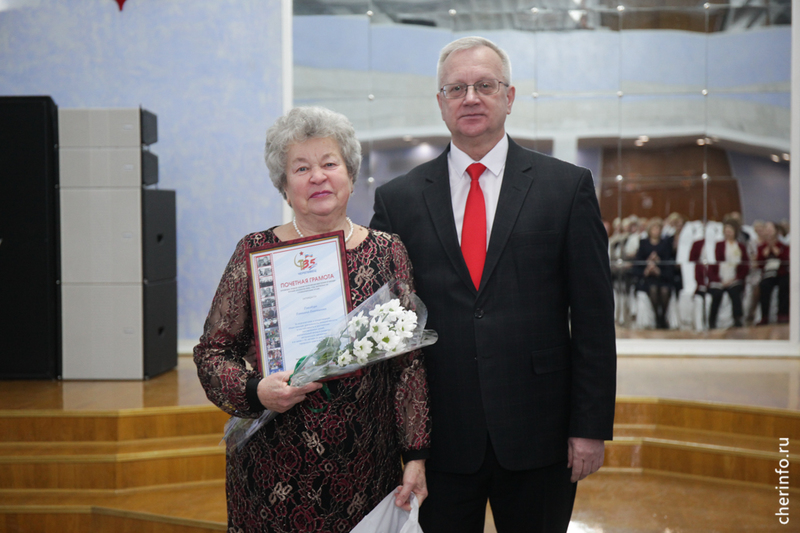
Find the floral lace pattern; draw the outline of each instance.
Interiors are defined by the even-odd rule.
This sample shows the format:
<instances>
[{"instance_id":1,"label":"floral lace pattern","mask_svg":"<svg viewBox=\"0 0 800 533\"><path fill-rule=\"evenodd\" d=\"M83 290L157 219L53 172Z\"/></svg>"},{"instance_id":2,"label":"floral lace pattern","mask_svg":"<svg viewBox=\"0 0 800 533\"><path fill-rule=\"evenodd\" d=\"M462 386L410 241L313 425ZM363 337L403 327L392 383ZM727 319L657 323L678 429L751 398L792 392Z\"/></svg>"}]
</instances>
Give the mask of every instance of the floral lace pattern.
<instances>
[{"instance_id":1,"label":"floral lace pattern","mask_svg":"<svg viewBox=\"0 0 800 533\"><path fill-rule=\"evenodd\" d=\"M260 430L240 451L228 451L226 481L229 531L310 532L348 532L402 480L401 453L429 448L430 427L426 376L421 353L415 352L367 367L362 373L327 382L332 396L330 400L319 390ZM199 377L210 401L235 416L256 417L260 413L251 409L244 390L247 380L261 375L246 364L245 357L254 343L246 259L248 250L266 243L279 242L271 230L245 236L238 244L220 282L200 340L193 353ZM352 304L357 306L391 278L405 279L412 284L412 272L405 248L396 236L371 230L366 240L346 253Z\"/></svg>"}]
</instances>

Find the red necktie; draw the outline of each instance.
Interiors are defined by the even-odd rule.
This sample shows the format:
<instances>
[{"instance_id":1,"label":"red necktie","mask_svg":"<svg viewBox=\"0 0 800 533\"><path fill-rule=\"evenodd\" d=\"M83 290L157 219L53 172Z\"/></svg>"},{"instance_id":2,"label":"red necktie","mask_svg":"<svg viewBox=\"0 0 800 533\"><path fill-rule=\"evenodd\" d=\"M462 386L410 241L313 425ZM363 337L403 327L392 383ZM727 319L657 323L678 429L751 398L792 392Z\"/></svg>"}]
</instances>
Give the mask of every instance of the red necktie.
<instances>
[{"instance_id":1,"label":"red necktie","mask_svg":"<svg viewBox=\"0 0 800 533\"><path fill-rule=\"evenodd\" d=\"M471 183L464 214L461 239L461 248L464 259L469 270L474 285L478 290L486 257L486 212L484 196L479 183L479 179L486 167L480 163L473 163L466 169L471 178Z\"/></svg>"}]
</instances>

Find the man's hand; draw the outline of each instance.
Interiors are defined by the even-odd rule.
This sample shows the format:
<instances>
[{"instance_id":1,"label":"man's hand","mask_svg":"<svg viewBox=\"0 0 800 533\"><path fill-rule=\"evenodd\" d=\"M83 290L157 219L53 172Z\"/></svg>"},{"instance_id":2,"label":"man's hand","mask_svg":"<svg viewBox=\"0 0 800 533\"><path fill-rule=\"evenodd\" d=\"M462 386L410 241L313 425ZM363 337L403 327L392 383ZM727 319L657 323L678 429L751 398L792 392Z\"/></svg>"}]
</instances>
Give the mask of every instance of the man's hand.
<instances>
[{"instance_id":1,"label":"man's hand","mask_svg":"<svg viewBox=\"0 0 800 533\"><path fill-rule=\"evenodd\" d=\"M585 478L599 469L602 465L604 461L604 440L570 437L568 440L568 463L567 467L572 469L571 482L574 483Z\"/></svg>"},{"instance_id":2,"label":"man's hand","mask_svg":"<svg viewBox=\"0 0 800 533\"><path fill-rule=\"evenodd\" d=\"M407 511L411 511L410 496L412 492L416 495L420 506L428 495L425 471L425 459L408 461L405 465L403 476L403 485L397 488L395 505Z\"/></svg>"}]
</instances>

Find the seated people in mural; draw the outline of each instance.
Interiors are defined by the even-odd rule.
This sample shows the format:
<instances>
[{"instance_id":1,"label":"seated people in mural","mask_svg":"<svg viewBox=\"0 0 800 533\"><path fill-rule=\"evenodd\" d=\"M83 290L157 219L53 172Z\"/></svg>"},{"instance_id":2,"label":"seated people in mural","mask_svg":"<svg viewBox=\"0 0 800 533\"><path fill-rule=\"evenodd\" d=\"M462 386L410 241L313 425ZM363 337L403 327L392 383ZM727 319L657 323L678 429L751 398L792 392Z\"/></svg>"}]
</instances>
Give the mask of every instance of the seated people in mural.
<instances>
[{"instance_id":1,"label":"seated people in mural","mask_svg":"<svg viewBox=\"0 0 800 533\"><path fill-rule=\"evenodd\" d=\"M627 237L627 233L623 233L622 219L618 217L612 221L611 228L611 233L609 236L609 257L612 264L618 261L617 260L622 258L622 245Z\"/></svg>"},{"instance_id":2,"label":"seated people in mural","mask_svg":"<svg viewBox=\"0 0 800 533\"><path fill-rule=\"evenodd\" d=\"M723 221L730 219L734 220L738 225L739 228L735 237L736 240L745 245L747 245L752 236L746 231L745 231L743 218L740 212L736 211L732 211L723 217Z\"/></svg>"},{"instance_id":3,"label":"seated people in mural","mask_svg":"<svg viewBox=\"0 0 800 533\"><path fill-rule=\"evenodd\" d=\"M623 258L626 260L633 260L637 253L641 239L645 236L641 234L642 230L639 218L635 215L631 215L623 221L623 229L627 224L627 230L626 232L628 236L623 245Z\"/></svg>"},{"instance_id":4,"label":"seated people in mural","mask_svg":"<svg viewBox=\"0 0 800 533\"><path fill-rule=\"evenodd\" d=\"M674 283L674 259L671 240L661 237L663 223L660 218L654 217L647 223L647 238L641 239L637 253L635 257L634 270L637 276L637 289L647 294L655 313L657 329L668 329L666 314Z\"/></svg>"},{"instance_id":5,"label":"seated people in mural","mask_svg":"<svg viewBox=\"0 0 800 533\"><path fill-rule=\"evenodd\" d=\"M789 319L789 246L779 240L776 224L772 222L766 222L764 229L764 242L758 247L757 258L757 263L762 272L762 278L760 285L761 318L759 325L769 324L770 320L770 308L773 289L778 287L778 302L777 323L788 323Z\"/></svg>"},{"instance_id":6,"label":"seated people in mural","mask_svg":"<svg viewBox=\"0 0 800 533\"><path fill-rule=\"evenodd\" d=\"M762 279L762 271L758 264L758 248L764 241L764 230L767 224L762 220L758 219L753 221L751 226L753 235L748 241L746 245L750 262L750 267L748 275L746 279L746 286L750 291L750 296L745 315L745 323L751 325L755 324L756 311L760 305L760 283Z\"/></svg>"},{"instance_id":7,"label":"seated people in mural","mask_svg":"<svg viewBox=\"0 0 800 533\"><path fill-rule=\"evenodd\" d=\"M627 322L626 317L628 305L626 305L627 291L627 272L630 267L630 265L624 261L624 256L623 252L625 243L628 239L629 222L618 217L612 221L612 232L609 238L609 257L611 269L612 282L614 290L615 306L615 321L623 326Z\"/></svg>"},{"instance_id":8,"label":"seated people in mural","mask_svg":"<svg viewBox=\"0 0 800 533\"><path fill-rule=\"evenodd\" d=\"M696 285L695 295L699 295L704 301L708 291L708 265L706 259L705 243L707 242L704 237L693 242L689 255L689 259L690 263L694 264L694 273Z\"/></svg>"},{"instance_id":9,"label":"seated people in mural","mask_svg":"<svg viewBox=\"0 0 800 533\"><path fill-rule=\"evenodd\" d=\"M687 220L685 216L677 212L673 212L665 219L662 234L669 240L671 245L673 258L677 261L678 253L678 246L681 234ZM678 297L683 288L682 271L680 265L675 262L673 269L673 288L676 298Z\"/></svg>"},{"instance_id":10,"label":"seated people in mural","mask_svg":"<svg viewBox=\"0 0 800 533\"><path fill-rule=\"evenodd\" d=\"M744 244L738 240L741 228L737 218L728 218L723 223L723 230L724 240L716 243L714 253L715 263L708 266L709 290L712 300L708 323L710 329L715 329L717 325L717 319L723 296L727 292L732 303L734 327L742 327L743 308L742 304L744 285L744 281L749 269L747 250Z\"/></svg>"},{"instance_id":11,"label":"seated people in mural","mask_svg":"<svg viewBox=\"0 0 800 533\"><path fill-rule=\"evenodd\" d=\"M788 219L784 219L780 222L775 224L778 235L778 239L784 244L788 246L789 244L789 239L790 227Z\"/></svg>"},{"instance_id":12,"label":"seated people in mural","mask_svg":"<svg viewBox=\"0 0 800 533\"><path fill-rule=\"evenodd\" d=\"M617 273L618 279L615 289L618 295L617 301L619 308L616 314L621 325L629 325L636 311L635 306L628 301L632 291L636 286L637 277L632 266L638 250L640 241L644 236L637 215L632 214L621 220L621 230L619 240L615 245L617 257Z\"/></svg>"}]
</instances>

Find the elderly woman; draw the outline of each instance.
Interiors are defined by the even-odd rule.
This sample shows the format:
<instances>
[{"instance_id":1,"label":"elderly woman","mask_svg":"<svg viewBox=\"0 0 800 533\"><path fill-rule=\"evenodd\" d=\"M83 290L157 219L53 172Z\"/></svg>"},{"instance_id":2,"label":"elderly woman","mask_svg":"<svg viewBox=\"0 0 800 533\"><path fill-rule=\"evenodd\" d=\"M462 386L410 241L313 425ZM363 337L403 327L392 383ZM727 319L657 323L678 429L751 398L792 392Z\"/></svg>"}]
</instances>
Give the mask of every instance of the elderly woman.
<instances>
[{"instance_id":1,"label":"elderly woman","mask_svg":"<svg viewBox=\"0 0 800 533\"><path fill-rule=\"evenodd\" d=\"M393 277L412 283L412 271L405 248L397 237L354 224L347 216L347 207L361 163L360 147L351 124L344 116L323 108L296 108L280 119L267 131L265 157L272 181L295 212L292 222L245 236L238 244L222 276L194 356L200 379L210 400L225 411L241 417L257 417L265 408L282 414L261 428L241 449L228 449L226 480L229 532L348 532L389 493L397 487L396 505L408 509L411 491L422 501L427 495L424 464L429 444L428 392L425 372L419 351L367 367L358 375L353 374L328 382L330 397L323 395L317 382L299 388L287 385L291 372L278 372L265 376L246 364L254 350L254 334L246 265L247 250L255 247L340 230L346 235L346 259L352 304L357 306Z\"/></svg>"}]
</instances>

